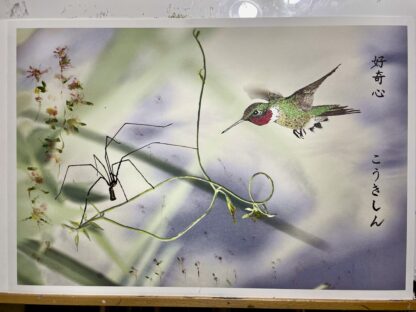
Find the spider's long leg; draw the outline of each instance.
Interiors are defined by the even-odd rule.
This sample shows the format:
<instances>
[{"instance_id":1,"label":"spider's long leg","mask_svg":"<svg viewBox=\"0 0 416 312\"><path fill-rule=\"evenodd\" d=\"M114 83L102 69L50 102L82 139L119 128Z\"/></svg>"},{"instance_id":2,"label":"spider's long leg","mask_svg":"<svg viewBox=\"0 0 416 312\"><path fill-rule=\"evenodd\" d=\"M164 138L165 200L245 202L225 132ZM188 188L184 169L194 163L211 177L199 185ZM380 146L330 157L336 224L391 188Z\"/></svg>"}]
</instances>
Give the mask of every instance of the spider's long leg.
<instances>
[{"instance_id":1,"label":"spider's long leg","mask_svg":"<svg viewBox=\"0 0 416 312\"><path fill-rule=\"evenodd\" d=\"M126 195L125 191L120 180L118 180L118 182L121 188L126 200L127 203L128 199Z\"/></svg>"},{"instance_id":2,"label":"spider's long leg","mask_svg":"<svg viewBox=\"0 0 416 312\"><path fill-rule=\"evenodd\" d=\"M107 148L109 144L114 141L115 143L119 144L121 143L117 141L113 138L116 136L110 137L111 136L106 136L105 150L104 157L105 161L107 165L108 172L110 173L112 172L111 170L110 161L108 155ZM110 142L109 141L110 139Z\"/></svg>"},{"instance_id":3,"label":"spider's long leg","mask_svg":"<svg viewBox=\"0 0 416 312\"><path fill-rule=\"evenodd\" d=\"M97 160L99 163L103 168L105 173L106 173L108 180L105 181L110 181L110 175L102 161L94 154L93 153L93 157L96 164Z\"/></svg>"},{"instance_id":4,"label":"spider's long leg","mask_svg":"<svg viewBox=\"0 0 416 312\"><path fill-rule=\"evenodd\" d=\"M118 176L118 174L120 167L121 164L126 157L142 149L150 146L154 144L157 145L162 145L178 147L186 148L191 149L195 149L197 148L193 147L182 145L168 143L160 142L151 142L139 148L133 150L121 157L120 161L116 163L118 163L118 165L117 170L115 175Z\"/></svg>"},{"instance_id":5,"label":"spider's long leg","mask_svg":"<svg viewBox=\"0 0 416 312\"><path fill-rule=\"evenodd\" d=\"M58 198L62 191L69 169L73 167L87 167L85 166L91 167L101 176L100 179L102 178L103 179L107 182L107 181L103 175L101 173L94 165L90 164L77 164L73 165L68 165L65 173L64 178L59 191L55 198L56 199Z\"/></svg>"},{"instance_id":6,"label":"spider's long leg","mask_svg":"<svg viewBox=\"0 0 416 312\"><path fill-rule=\"evenodd\" d=\"M94 164L96 168L97 166L97 162L95 157L93 157L94 159ZM96 174L97 172L97 177L99 175L97 171ZM98 158L97 157L97 159L98 159Z\"/></svg>"},{"instance_id":7,"label":"spider's long leg","mask_svg":"<svg viewBox=\"0 0 416 312\"><path fill-rule=\"evenodd\" d=\"M95 181L89 189L86 195L85 199L85 203L83 212L82 217L80 223L80 227L83 223L84 219L88 203L88 198L90 194L91 191L99 181L103 179L105 180L106 179L101 176Z\"/></svg>"},{"instance_id":8,"label":"spider's long leg","mask_svg":"<svg viewBox=\"0 0 416 312\"><path fill-rule=\"evenodd\" d=\"M105 151L105 155L104 155L107 166L109 171L113 170L111 168L107 150L107 148L113 141L119 144L119 142L115 140L115 138L126 125L142 126L147 127L164 128L169 126L173 124L172 123L164 125L143 124L139 123L133 123L127 122L122 125L112 137L107 136L106 138Z\"/></svg>"},{"instance_id":9,"label":"spider's long leg","mask_svg":"<svg viewBox=\"0 0 416 312\"><path fill-rule=\"evenodd\" d=\"M156 125L150 124L134 123L126 122L121 126L113 136L114 137L109 137L110 141L109 143L107 138L106 141L106 147L107 147L113 142L111 141L115 141L118 143L115 139L115 138L123 128L127 125L131 125L149 127L164 128L169 126L173 124L172 123L164 125Z\"/></svg>"},{"instance_id":10,"label":"spider's long leg","mask_svg":"<svg viewBox=\"0 0 416 312\"><path fill-rule=\"evenodd\" d=\"M114 137L115 136L111 137L107 135L106 138L106 146L107 146L113 141L118 144L120 144L120 142L114 139Z\"/></svg>"},{"instance_id":11,"label":"spider's long leg","mask_svg":"<svg viewBox=\"0 0 416 312\"><path fill-rule=\"evenodd\" d=\"M145 181L150 187L154 188L154 187L146 178L142 173L130 159L124 159L118 162L113 163L112 167L113 166L114 168L114 166L119 164L123 162L128 162L132 165ZM118 181L120 181L119 179Z\"/></svg>"}]
</instances>

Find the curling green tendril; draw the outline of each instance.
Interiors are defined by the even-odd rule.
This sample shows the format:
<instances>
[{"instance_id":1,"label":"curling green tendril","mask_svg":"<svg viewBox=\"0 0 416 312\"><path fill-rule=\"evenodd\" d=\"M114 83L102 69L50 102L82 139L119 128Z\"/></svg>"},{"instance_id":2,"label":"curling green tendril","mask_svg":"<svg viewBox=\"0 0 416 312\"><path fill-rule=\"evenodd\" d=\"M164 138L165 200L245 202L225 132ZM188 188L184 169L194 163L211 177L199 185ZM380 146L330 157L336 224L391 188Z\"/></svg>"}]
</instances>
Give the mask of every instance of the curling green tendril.
<instances>
[{"instance_id":1,"label":"curling green tendril","mask_svg":"<svg viewBox=\"0 0 416 312\"><path fill-rule=\"evenodd\" d=\"M197 43L202 55L203 67L199 73L202 82L201 87L198 104L198 110L196 128L196 150L198 163L204 177L192 176L193 175L177 176L166 179L151 187L143 191L126 201L100 211L92 204L97 213L77 226L65 226L73 230L86 230L89 226L94 225L96 221L105 221L123 228L148 235L162 241L172 241L177 239L185 234L207 216L212 210L219 195L224 196L228 209L234 220L235 208L231 198L249 206L244 210L249 211L241 218L249 218L274 217L267 210L266 203L270 200L274 193L274 183L271 177L267 174L263 172L257 172L250 177L248 184L248 191L249 199L245 199L232 191L225 186L212 180L206 171L202 163L200 149L199 135L201 115L202 100L207 76L205 52L199 39L200 31L195 29L193 32L193 36ZM155 191L164 184L176 181L177 180L197 181L207 183L213 189L213 195L210 203L207 209L189 225L184 229L173 236L165 237L161 236L149 231L136 227L125 225L106 217L105 214L122 206L148 193ZM252 188L253 180L258 176L262 176L266 177L270 184L271 188L269 195L265 198L260 200L254 200L252 192Z\"/></svg>"}]
</instances>

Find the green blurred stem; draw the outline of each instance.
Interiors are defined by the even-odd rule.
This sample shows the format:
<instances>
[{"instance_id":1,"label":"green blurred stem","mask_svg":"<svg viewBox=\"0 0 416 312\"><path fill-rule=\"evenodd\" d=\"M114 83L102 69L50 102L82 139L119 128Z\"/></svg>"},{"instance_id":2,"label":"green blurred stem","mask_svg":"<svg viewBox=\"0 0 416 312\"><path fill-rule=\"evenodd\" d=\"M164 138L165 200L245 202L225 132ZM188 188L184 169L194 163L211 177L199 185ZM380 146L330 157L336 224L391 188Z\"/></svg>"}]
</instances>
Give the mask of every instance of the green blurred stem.
<instances>
[{"instance_id":1,"label":"green blurred stem","mask_svg":"<svg viewBox=\"0 0 416 312\"><path fill-rule=\"evenodd\" d=\"M118 286L115 282L107 278L100 272L88 267L76 259L53 248L49 248L41 252L42 243L31 239L27 239L18 243L17 247L18 251L22 253L51 270L59 273L69 279L81 285L96 286Z\"/></svg>"}]
</instances>

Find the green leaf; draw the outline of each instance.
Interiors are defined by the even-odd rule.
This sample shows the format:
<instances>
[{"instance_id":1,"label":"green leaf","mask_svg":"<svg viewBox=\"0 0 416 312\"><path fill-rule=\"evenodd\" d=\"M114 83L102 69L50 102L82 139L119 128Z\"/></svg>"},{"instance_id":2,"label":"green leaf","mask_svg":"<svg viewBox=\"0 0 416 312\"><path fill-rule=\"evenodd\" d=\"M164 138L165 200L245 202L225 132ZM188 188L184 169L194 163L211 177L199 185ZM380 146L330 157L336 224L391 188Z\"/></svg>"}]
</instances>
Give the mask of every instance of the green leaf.
<instances>
[{"instance_id":1,"label":"green leaf","mask_svg":"<svg viewBox=\"0 0 416 312\"><path fill-rule=\"evenodd\" d=\"M264 210L260 209L258 205L253 203L253 207L251 208L245 208L244 210L250 212L242 216L242 219L250 218L254 221L256 221L265 217L269 218L273 218L276 216L271 214L270 215L267 211L267 209L264 204Z\"/></svg>"},{"instance_id":2,"label":"green leaf","mask_svg":"<svg viewBox=\"0 0 416 312\"><path fill-rule=\"evenodd\" d=\"M227 207L231 216L232 216L233 222L234 223L236 223L237 222L235 217L236 209L236 208L232 202L230 198L227 194L225 194L226 202Z\"/></svg>"},{"instance_id":3,"label":"green leaf","mask_svg":"<svg viewBox=\"0 0 416 312\"><path fill-rule=\"evenodd\" d=\"M49 124L53 124L58 122L59 121L55 118L50 118L44 121L46 122L44 123Z\"/></svg>"},{"instance_id":4,"label":"green leaf","mask_svg":"<svg viewBox=\"0 0 416 312\"><path fill-rule=\"evenodd\" d=\"M204 69L201 69L198 74L201 80L204 80L205 78L205 76Z\"/></svg>"},{"instance_id":5,"label":"green leaf","mask_svg":"<svg viewBox=\"0 0 416 312\"><path fill-rule=\"evenodd\" d=\"M104 231L104 229L96 223L95 222L91 222L89 223L88 224L88 230L95 234L98 234L102 232L100 231Z\"/></svg>"},{"instance_id":6,"label":"green leaf","mask_svg":"<svg viewBox=\"0 0 416 312\"><path fill-rule=\"evenodd\" d=\"M30 197L30 193L35 190L36 190L36 187L34 186L30 187L27 189L27 191L29 194Z\"/></svg>"},{"instance_id":7,"label":"green leaf","mask_svg":"<svg viewBox=\"0 0 416 312\"><path fill-rule=\"evenodd\" d=\"M74 238L74 240L76 247L76 248L78 252L79 240L79 234L78 231Z\"/></svg>"},{"instance_id":8,"label":"green leaf","mask_svg":"<svg viewBox=\"0 0 416 312\"><path fill-rule=\"evenodd\" d=\"M37 86L36 89L38 89L40 92L45 93L46 93L46 88L43 86Z\"/></svg>"},{"instance_id":9,"label":"green leaf","mask_svg":"<svg viewBox=\"0 0 416 312\"><path fill-rule=\"evenodd\" d=\"M81 263L70 256L59 251L53 248L49 248L40 254L39 250L41 249L41 243L35 240L25 240L17 244L18 251L35 260L49 269L81 285L94 286L118 286L116 284L101 273Z\"/></svg>"},{"instance_id":10,"label":"green leaf","mask_svg":"<svg viewBox=\"0 0 416 312\"><path fill-rule=\"evenodd\" d=\"M79 223L75 221L70 221L71 224L76 228L80 227L79 226Z\"/></svg>"},{"instance_id":11,"label":"green leaf","mask_svg":"<svg viewBox=\"0 0 416 312\"><path fill-rule=\"evenodd\" d=\"M87 229L83 229L82 232L88 239L90 242L91 240L91 239L88 233L88 230Z\"/></svg>"}]
</instances>

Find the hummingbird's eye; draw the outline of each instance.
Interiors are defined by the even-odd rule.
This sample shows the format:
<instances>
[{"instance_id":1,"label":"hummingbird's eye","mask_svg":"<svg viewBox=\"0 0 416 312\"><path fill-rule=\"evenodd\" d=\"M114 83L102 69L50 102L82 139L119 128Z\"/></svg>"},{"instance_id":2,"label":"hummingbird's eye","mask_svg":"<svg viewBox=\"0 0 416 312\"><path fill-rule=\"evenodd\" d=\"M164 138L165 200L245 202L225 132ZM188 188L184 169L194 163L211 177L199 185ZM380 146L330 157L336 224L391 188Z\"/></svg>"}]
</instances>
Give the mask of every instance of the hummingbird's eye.
<instances>
[{"instance_id":1,"label":"hummingbird's eye","mask_svg":"<svg viewBox=\"0 0 416 312\"><path fill-rule=\"evenodd\" d=\"M259 115L259 111L257 110L256 109L253 113L254 117L255 116Z\"/></svg>"}]
</instances>

